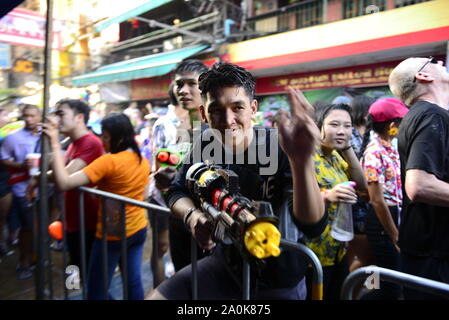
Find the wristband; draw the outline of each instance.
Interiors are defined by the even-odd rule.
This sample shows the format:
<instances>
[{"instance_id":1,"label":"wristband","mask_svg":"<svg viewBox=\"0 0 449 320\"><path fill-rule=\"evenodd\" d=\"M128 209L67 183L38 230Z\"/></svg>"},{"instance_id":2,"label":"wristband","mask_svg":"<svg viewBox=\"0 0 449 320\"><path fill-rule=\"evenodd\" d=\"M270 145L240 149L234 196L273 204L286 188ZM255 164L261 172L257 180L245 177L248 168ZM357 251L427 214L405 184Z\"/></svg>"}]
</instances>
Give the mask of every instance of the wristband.
<instances>
[{"instance_id":1,"label":"wristband","mask_svg":"<svg viewBox=\"0 0 449 320\"><path fill-rule=\"evenodd\" d=\"M184 216L183 219L185 226L189 229L190 229L188 225L188 220L193 212L197 210L197 208L195 207L191 207L193 208L190 208Z\"/></svg>"}]
</instances>

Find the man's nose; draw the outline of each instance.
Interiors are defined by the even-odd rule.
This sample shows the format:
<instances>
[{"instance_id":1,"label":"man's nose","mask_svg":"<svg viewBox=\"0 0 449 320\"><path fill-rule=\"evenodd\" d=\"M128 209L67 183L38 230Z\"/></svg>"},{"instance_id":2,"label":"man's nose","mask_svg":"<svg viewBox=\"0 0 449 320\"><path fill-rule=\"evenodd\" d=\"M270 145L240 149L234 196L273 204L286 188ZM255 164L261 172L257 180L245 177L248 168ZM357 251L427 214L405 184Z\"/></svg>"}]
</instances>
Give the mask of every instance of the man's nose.
<instances>
[{"instance_id":1,"label":"man's nose","mask_svg":"<svg viewBox=\"0 0 449 320\"><path fill-rule=\"evenodd\" d=\"M185 85L183 85L179 87L178 88L178 94L180 95L184 95L188 93L188 90L187 85L183 84Z\"/></svg>"},{"instance_id":2,"label":"man's nose","mask_svg":"<svg viewBox=\"0 0 449 320\"><path fill-rule=\"evenodd\" d=\"M235 122L235 116L233 111L231 110L233 109L228 108L226 111L225 115L225 119L226 123L228 126L231 125Z\"/></svg>"}]
</instances>

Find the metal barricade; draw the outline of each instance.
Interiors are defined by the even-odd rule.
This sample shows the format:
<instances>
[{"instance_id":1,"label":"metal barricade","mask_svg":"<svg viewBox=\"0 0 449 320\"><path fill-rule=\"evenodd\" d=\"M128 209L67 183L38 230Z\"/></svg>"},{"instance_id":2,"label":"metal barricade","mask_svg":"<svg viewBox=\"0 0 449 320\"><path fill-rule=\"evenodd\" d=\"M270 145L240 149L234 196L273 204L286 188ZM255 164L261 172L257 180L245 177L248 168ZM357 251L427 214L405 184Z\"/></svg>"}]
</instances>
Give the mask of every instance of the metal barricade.
<instances>
[{"instance_id":1,"label":"metal barricade","mask_svg":"<svg viewBox=\"0 0 449 320\"><path fill-rule=\"evenodd\" d=\"M79 199L80 238L81 258L82 298L87 300L87 295L86 291L87 285L87 265L86 250L85 227L84 193L90 193L101 197L102 205L102 253L103 275L103 285L104 299L108 299L108 285L107 243L107 235L105 207L104 204L105 199L112 199L120 202L120 220L121 262L120 266L121 270L123 297L125 301L128 297L127 272L127 262L126 258L127 254L126 237L126 220L125 203L146 209L148 212L148 216L151 220L153 214L169 214L172 212L167 208L141 201L96 189L85 187L79 187L80 192ZM152 241L153 239L152 261L157 255L158 233L153 224ZM153 271L153 278L155 276ZM152 219L154 221L157 219Z\"/></svg>"},{"instance_id":2,"label":"metal barricade","mask_svg":"<svg viewBox=\"0 0 449 320\"><path fill-rule=\"evenodd\" d=\"M303 244L290 241L282 238L280 244L282 248L296 251L304 255L309 263L312 265L313 273L312 300L323 300L323 272L321 264L318 258L314 252ZM197 300L198 298L197 255L196 241L192 236L191 241L192 276L192 299ZM242 300L250 300L250 264L243 259L243 269Z\"/></svg>"},{"instance_id":3,"label":"metal barricade","mask_svg":"<svg viewBox=\"0 0 449 320\"><path fill-rule=\"evenodd\" d=\"M341 296L342 300L352 300L352 294L355 286L368 277L374 275L379 277L379 281L381 280L398 284L434 295L438 295L447 299L449 299L449 284L444 283L416 276L393 270L374 266L366 266L358 269L350 273L345 280L342 287Z\"/></svg>"}]
</instances>

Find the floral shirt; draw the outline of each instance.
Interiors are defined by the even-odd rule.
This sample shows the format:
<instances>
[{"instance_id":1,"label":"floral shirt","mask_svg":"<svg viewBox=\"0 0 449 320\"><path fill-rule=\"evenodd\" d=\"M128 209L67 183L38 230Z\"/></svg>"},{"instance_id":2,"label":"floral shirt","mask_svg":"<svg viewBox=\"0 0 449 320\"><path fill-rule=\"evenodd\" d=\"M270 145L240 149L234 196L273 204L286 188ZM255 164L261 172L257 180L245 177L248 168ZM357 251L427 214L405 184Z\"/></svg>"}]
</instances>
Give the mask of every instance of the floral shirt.
<instances>
[{"instance_id":1,"label":"floral shirt","mask_svg":"<svg viewBox=\"0 0 449 320\"><path fill-rule=\"evenodd\" d=\"M387 204L388 205L402 205L402 189L399 154L397 148L395 145L382 139L376 134L374 134L364 153L362 160L362 166L368 183L376 182L383 185L384 198Z\"/></svg>"},{"instance_id":2,"label":"floral shirt","mask_svg":"<svg viewBox=\"0 0 449 320\"><path fill-rule=\"evenodd\" d=\"M323 266L331 266L342 260L346 252L345 243L334 239L331 235L331 225L337 210L337 203L332 203L326 206L326 209L328 213L328 224L322 234L318 237L312 239L305 237L304 242L318 257ZM341 183L348 181L348 165L338 153L334 150L330 157L326 157L319 146L316 150L314 157L315 169L315 175L318 183L321 190L325 190L330 189Z\"/></svg>"}]
</instances>

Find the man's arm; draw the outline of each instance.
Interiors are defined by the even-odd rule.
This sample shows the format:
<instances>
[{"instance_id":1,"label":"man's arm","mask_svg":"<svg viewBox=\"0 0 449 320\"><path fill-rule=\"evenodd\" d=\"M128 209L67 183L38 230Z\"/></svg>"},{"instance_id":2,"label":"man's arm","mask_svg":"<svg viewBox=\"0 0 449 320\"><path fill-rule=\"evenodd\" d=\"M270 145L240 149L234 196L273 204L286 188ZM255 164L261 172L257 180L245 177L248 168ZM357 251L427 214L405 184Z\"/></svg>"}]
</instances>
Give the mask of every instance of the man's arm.
<instances>
[{"instance_id":1,"label":"man's arm","mask_svg":"<svg viewBox=\"0 0 449 320\"><path fill-rule=\"evenodd\" d=\"M420 202L433 205L449 207L449 184L440 180L434 175L422 170L416 169L410 169L406 171L405 188L407 195L412 202Z\"/></svg>"},{"instance_id":2,"label":"man's arm","mask_svg":"<svg viewBox=\"0 0 449 320\"><path fill-rule=\"evenodd\" d=\"M311 116L313 108L301 92L297 92L290 88L289 93L291 112L291 117L283 110L279 111L281 118L279 129L281 147L287 155L291 166L293 185L293 214L299 223L308 224L318 223L323 218L324 212L324 204L318 184L315 177L315 170L312 156L319 141L320 134L318 129Z\"/></svg>"},{"instance_id":3,"label":"man's arm","mask_svg":"<svg viewBox=\"0 0 449 320\"><path fill-rule=\"evenodd\" d=\"M82 171L78 171L72 174L68 172L65 166L63 157L61 153L61 146L58 139L59 135L57 128L57 123L52 120L53 119L48 119L48 122L43 124L43 133L47 135L50 139L50 142L53 153L52 152L53 164L53 173L54 179L57 185L61 191L65 191L90 183L90 181L86 174Z\"/></svg>"},{"instance_id":4,"label":"man's arm","mask_svg":"<svg viewBox=\"0 0 449 320\"><path fill-rule=\"evenodd\" d=\"M82 169L88 165L82 159L78 158L72 160L65 166L66 172L70 175ZM27 197L30 201L34 196L34 189L38 186L39 182L39 175L37 175L31 178L27 187L26 194ZM47 180L51 182L55 182L55 179L53 170L49 170L48 172L47 170Z\"/></svg>"},{"instance_id":5,"label":"man's arm","mask_svg":"<svg viewBox=\"0 0 449 320\"><path fill-rule=\"evenodd\" d=\"M0 164L7 168L21 170L27 170L29 167L28 161L26 160L22 163L17 162L12 159L16 158L14 157L13 146L14 142L12 141L12 137L6 137L0 149L1 153L0 154L1 161L0 159Z\"/></svg>"},{"instance_id":6,"label":"man's arm","mask_svg":"<svg viewBox=\"0 0 449 320\"><path fill-rule=\"evenodd\" d=\"M0 160L0 164L1 164L5 167L13 169L27 170L28 168L27 162L26 161L22 163L15 162L10 160Z\"/></svg>"}]
</instances>

